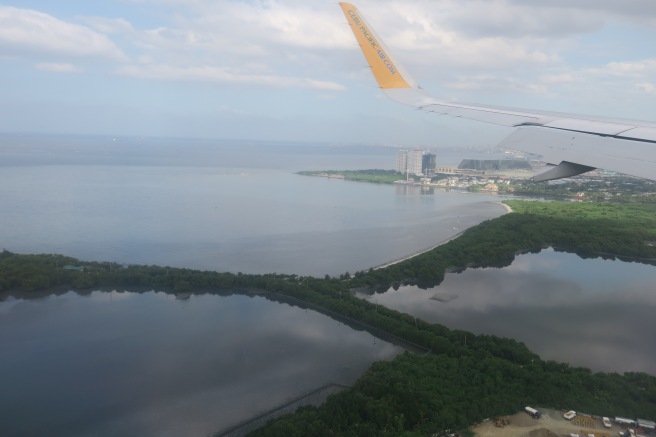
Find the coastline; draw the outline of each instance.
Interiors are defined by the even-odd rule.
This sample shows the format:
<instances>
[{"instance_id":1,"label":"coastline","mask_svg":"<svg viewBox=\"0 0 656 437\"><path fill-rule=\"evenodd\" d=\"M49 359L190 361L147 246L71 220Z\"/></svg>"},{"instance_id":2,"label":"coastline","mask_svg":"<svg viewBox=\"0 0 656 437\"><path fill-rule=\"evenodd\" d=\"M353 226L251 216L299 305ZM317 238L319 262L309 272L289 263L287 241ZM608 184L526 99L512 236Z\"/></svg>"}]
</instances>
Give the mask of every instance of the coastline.
<instances>
[{"instance_id":1,"label":"coastline","mask_svg":"<svg viewBox=\"0 0 656 437\"><path fill-rule=\"evenodd\" d=\"M80 295L89 294L95 291L116 291L137 292L158 291L175 295L179 295L181 293L176 293L172 286L161 286L155 287L147 285L97 286L89 288L77 289L70 285L54 285L47 288L33 291L28 291L15 289L11 290L7 290L0 294L0 303L9 299L36 299L45 298L52 295L58 296L73 291ZM471 225L463 229L453 228L454 233L450 234L446 238L431 246L416 251L404 256L373 266L365 268L376 270L382 269L410 259L435 249L458 238L466 231L479 224L480 222ZM503 215L513 212L512 208L501 201L489 201L485 203L497 205L504 209ZM201 294L205 292L215 292L214 290L200 289L194 289L190 294ZM235 290L231 286L228 290ZM247 292L254 292L250 288ZM237 292L243 292L242 289Z\"/></svg>"},{"instance_id":2,"label":"coastline","mask_svg":"<svg viewBox=\"0 0 656 437\"><path fill-rule=\"evenodd\" d=\"M502 201L498 202L490 202L490 203L499 205L499 206L503 207L506 211L506 213L512 213L513 211L513 209L508 205Z\"/></svg>"},{"instance_id":3,"label":"coastline","mask_svg":"<svg viewBox=\"0 0 656 437\"><path fill-rule=\"evenodd\" d=\"M451 241L461 236L466 230L465 229L440 242L437 244L432 246L413 253L407 256L397 259L391 261L384 264L373 267L372 266L373 270L377 270L385 268L402 262L408 260L425 253L450 242Z\"/></svg>"},{"instance_id":4,"label":"coastline","mask_svg":"<svg viewBox=\"0 0 656 437\"><path fill-rule=\"evenodd\" d=\"M461 230L447 238L436 244L427 248L418 251L404 257L393 260L377 266L372 267L373 270L377 270L385 268L399 263L408 260L425 253L430 251L460 237L468 229ZM502 215L513 212L512 208L508 205L502 202L492 201L487 203L498 205L504 208L506 212Z\"/></svg>"}]
</instances>

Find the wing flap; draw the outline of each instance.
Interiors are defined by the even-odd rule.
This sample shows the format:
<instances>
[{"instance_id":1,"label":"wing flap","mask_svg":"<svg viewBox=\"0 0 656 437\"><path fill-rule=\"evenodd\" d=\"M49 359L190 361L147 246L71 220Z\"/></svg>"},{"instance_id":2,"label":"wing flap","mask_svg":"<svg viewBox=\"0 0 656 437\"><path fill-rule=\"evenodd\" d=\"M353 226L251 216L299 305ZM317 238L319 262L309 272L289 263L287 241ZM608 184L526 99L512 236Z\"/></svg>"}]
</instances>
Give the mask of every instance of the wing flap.
<instances>
[{"instance_id":1,"label":"wing flap","mask_svg":"<svg viewBox=\"0 0 656 437\"><path fill-rule=\"evenodd\" d=\"M521 151L539 156L546 162L556 165L564 161L596 168L601 168L649 179L654 179L656 175L656 144L645 142L641 142L609 136L604 137L598 135L539 127L520 127L503 140L498 146Z\"/></svg>"},{"instance_id":2,"label":"wing flap","mask_svg":"<svg viewBox=\"0 0 656 437\"><path fill-rule=\"evenodd\" d=\"M565 118L543 124L543 126L551 128L581 132L593 133L603 135L610 135L615 136L636 127L635 125L620 124L612 123L581 119Z\"/></svg>"},{"instance_id":3,"label":"wing flap","mask_svg":"<svg viewBox=\"0 0 656 437\"><path fill-rule=\"evenodd\" d=\"M635 140L650 141L656 143L656 128L642 127L637 127L625 132L620 135L621 137L632 138L637 139Z\"/></svg>"}]
</instances>

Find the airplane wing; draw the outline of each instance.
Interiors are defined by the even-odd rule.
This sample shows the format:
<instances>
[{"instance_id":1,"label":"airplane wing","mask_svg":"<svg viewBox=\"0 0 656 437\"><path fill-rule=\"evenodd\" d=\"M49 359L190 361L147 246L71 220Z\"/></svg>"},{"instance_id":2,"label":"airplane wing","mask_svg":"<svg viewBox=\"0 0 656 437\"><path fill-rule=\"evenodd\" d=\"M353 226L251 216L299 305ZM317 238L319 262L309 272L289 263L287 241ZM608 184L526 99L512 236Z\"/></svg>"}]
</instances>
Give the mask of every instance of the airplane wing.
<instances>
[{"instance_id":1,"label":"airplane wing","mask_svg":"<svg viewBox=\"0 0 656 437\"><path fill-rule=\"evenodd\" d=\"M396 60L380 38L353 4L343 2L339 3L379 86L385 94L396 101L425 111L518 128L501 142L500 146L541 156L543 161L556 166L545 172L534 177L535 181L544 181L577 175L597 168L601 168L656 181L656 123L628 120L613 120L599 117L499 107L476 104L466 104L436 99L427 95Z\"/></svg>"}]
</instances>

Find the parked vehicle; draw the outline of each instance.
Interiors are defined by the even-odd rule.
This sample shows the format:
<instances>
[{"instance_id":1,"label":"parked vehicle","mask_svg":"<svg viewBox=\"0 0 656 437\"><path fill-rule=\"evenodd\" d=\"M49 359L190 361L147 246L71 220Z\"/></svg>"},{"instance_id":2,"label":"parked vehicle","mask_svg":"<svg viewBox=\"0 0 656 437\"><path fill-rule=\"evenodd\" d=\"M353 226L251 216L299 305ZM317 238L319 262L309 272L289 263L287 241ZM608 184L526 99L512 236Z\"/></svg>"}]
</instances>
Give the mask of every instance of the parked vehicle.
<instances>
[{"instance_id":1,"label":"parked vehicle","mask_svg":"<svg viewBox=\"0 0 656 437\"><path fill-rule=\"evenodd\" d=\"M529 406L526 406L524 410L528 414L532 417L536 419L538 419L541 417L541 413L536 409L533 408Z\"/></svg>"}]
</instances>

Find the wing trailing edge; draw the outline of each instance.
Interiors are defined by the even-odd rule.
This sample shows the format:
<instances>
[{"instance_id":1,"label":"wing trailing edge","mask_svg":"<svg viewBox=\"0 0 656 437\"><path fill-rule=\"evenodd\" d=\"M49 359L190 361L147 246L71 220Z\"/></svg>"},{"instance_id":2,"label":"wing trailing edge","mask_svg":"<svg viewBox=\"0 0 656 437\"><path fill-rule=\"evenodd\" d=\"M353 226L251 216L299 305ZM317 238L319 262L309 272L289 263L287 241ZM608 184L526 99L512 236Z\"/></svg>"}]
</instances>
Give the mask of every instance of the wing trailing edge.
<instances>
[{"instance_id":1,"label":"wing trailing edge","mask_svg":"<svg viewBox=\"0 0 656 437\"><path fill-rule=\"evenodd\" d=\"M426 94L395 58L378 35L352 3L341 2L340 6L381 90L394 101L428 112L518 128L500 143L501 147L518 150L540 156L545 161L558 167L533 178L537 180L547 180L567 177L600 168L656 181L656 123L640 121L606 119L599 117L454 102L436 99Z\"/></svg>"}]
</instances>

